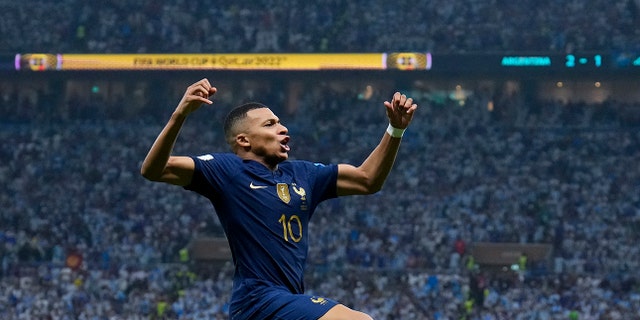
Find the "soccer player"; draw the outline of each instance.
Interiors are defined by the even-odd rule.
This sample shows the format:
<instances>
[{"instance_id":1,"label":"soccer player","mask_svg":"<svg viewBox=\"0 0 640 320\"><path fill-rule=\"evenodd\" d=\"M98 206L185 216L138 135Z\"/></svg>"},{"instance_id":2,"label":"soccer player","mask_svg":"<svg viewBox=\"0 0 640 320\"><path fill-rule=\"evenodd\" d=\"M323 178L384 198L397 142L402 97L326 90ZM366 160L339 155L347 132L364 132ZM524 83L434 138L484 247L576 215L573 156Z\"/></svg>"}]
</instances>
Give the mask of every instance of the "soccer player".
<instances>
[{"instance_id":1,"label":"soccer player","mask_svg":"<svg viewBox=\"0 0 640 320\"><path fill-rule=\"evenodd\" d=\"M212 104L212 97L217 91L206 78L188 87L177 107L151 147L141 167L141 173L146 179L182 186L210 199L220 219L230 246L235 267L230 312L230 319L269 319L372 320L369 315L352 309L328 298L304 294L303 276L308 252L308 223L316 207L321 201L339 196L372 194L380 190L394 163L403 133L411 121L417 106L412 99L396 92L390 101L384 101L389 125L380 142L359 167L344 163L327 165L298 160L288 160L290 138L287 129L267 106L257 103L247 103L232 109L225 118L224 129L226 139L234 153L211 153L198 156L173 156L172 149L187 116L205 104Z\"/></svg>"}]
</instances>

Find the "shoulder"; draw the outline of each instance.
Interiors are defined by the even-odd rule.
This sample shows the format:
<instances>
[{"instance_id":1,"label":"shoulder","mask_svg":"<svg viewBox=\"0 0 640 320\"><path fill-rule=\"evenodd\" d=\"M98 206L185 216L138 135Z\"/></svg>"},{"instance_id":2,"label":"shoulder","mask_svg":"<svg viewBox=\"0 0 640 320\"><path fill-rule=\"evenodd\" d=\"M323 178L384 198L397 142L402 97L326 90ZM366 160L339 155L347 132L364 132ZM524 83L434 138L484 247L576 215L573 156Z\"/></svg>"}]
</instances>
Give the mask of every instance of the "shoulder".
<instances>
[{"instance_id":1,"label":"shoulder","mask_svg":"<svg viewBox=\"0 0 640 320\"><path fill-rule=\"evenodd\" d=\"M330 166L330 164L326 164L318 162L314 162L305 160L287 160L283 162L278 166L300 167L316 167L318 168Z\"/></svg>"},{"instance_id":2,"label":"shoulder","mask_svg":"<svg viewBox=\"0 0 640 320\"><path fill-rule=\"evenodd\" d=\"M330 164L326 164L317 162L313 162L304 160L288 160L279 164L279 168L283 170L320 170L332 167L336 165Z\"/></svg>"},{"instance_id":3,"label":"shoulder","mask_svg":"<svg viewBox=\"0 0 640 320\"><path fill-rule=\"evenodd\" d=\"M191 157L195 163L195 170L207 173L216 172L220 173L221 172L235 171L242 166L242 159L236 155L232 153L208 153Z\"/></svg>"},{"instance_id":4,"label":"shoulder","mask_svg":"<svg viewBox=\"0 0 640 320\"><path fill-rule=\"evenodd\" d=\"M191 184L187 189L199 190L212 185L221 186L229 182L237 173L242 171L242 160L234 154L230 153L209 153L190 157L194 160L194 172Z\"/></svg>"},{"instance_id":5,"label":"shoulder","mask_svg":"<svg viewBox=\"0 0 640 320\"><path fill-rule=\"evenodd\" d=\"M207 163L242 163L241 159L236 155L232 153L207 153L205 154L197 155L192 157L196 162Z\"/></svg>"},{"instance_id":6,"label":"shoulder","mask_svg":"<svg viewBox=\"0 0 640 320\"><path fill-rule=\"evenodd\" d=\"M289 160L282 162L279 166L280 170L284 172L289 172L293 173L297 175L302 174L308 176L319 176L337 174L338 170L338 166L334 164L326 164L317 162L313 162L304 160Z\"/></svg>"}]
</instances>

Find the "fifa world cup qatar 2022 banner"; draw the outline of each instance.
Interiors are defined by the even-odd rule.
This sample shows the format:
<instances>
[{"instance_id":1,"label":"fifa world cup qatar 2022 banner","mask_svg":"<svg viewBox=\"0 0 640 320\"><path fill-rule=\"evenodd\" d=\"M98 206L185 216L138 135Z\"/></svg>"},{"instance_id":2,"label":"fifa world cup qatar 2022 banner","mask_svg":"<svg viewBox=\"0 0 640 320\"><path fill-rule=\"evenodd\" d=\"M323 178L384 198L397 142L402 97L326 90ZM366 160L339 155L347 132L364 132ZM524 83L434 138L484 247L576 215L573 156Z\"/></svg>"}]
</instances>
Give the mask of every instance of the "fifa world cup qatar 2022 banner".
<instances>
[{"instance_id":1,"label":"fifa world cup qatar 2022 banner","mask_svg":"<svg viewBox=\"0 0 640 320\"><path fill-rule=\"evenodd\" d=\"M16 70L39 71L115 70L348 70L352 69L369 70L384 70L388 69L407 70L428 70L431 66L431 55L426 53L353 53L317 54L63 54L29 53L27 54L16 54L14 63Z\"/></svg>"}]
</instances>

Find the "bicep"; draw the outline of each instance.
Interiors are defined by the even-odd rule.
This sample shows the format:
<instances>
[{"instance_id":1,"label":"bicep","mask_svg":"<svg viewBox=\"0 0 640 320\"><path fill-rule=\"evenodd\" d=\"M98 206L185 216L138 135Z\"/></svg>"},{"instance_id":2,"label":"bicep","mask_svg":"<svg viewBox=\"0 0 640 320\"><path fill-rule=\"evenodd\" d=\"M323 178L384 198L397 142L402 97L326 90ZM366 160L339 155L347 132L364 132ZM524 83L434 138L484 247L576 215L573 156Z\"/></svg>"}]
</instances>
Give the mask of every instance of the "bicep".
<instances>
[{"instance_id":1,"label":"bicep","mask_svg":"<svg viewBox=\"0 0 640 320\"><path fill-rule=\"evenodd\" d=\"M355 195L370 194L370 185L369 180L365 172L358 167L348 164L338 164L337 191L338 196L351 195Z\"/></svg>"},{"instance_id":2,"label":"bicep","mask_svg":"<svg viewBox=\"0 0 640 320\"><path fill-rule=\"evenodd\" d=\"M171 184L181 186L185 186L191 183L191 182L195 168L195 164L194 160L190 157L184 156L171 156L169 159L160 179L160 181Z\"/></svg>"}]
</instances>

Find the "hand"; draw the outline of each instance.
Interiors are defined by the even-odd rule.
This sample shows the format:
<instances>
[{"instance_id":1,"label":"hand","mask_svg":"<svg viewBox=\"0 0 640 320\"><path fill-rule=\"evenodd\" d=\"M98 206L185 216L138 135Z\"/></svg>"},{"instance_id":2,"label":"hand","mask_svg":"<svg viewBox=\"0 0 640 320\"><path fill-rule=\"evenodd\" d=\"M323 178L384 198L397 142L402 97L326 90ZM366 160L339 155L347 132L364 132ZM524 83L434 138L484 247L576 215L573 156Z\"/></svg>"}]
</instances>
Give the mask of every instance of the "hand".
<instances>
[{"instance_id":1,"label":"hand","mask_svg":"<svg viewBox=\"0 0 640 320\"><path fill-rule=\"evenodd\" d=\"M198 109L202 106L203 103L211 105L214 102L209 98L217 92L217 88L211 86L210 82L205 78L193 84L187 88L176 110L180 114L185 115L185 116Z\"/></svg>"},{"instance_id":2,"label":"hand","mask_svg":"<svg viewBox=\"0 0 640 320\"><path fill-rule=\"evenodd\" d=\"M413 98L407 98L405 94L400 94L400 92L396 92L393 97L391 102L385 101L384 104L386 108L386 114L389 119L389 123L395 128L400 129L406 129L412 119L414 113L417 108L417 104L413 103Z\"/></svg>"}]
</instances>

